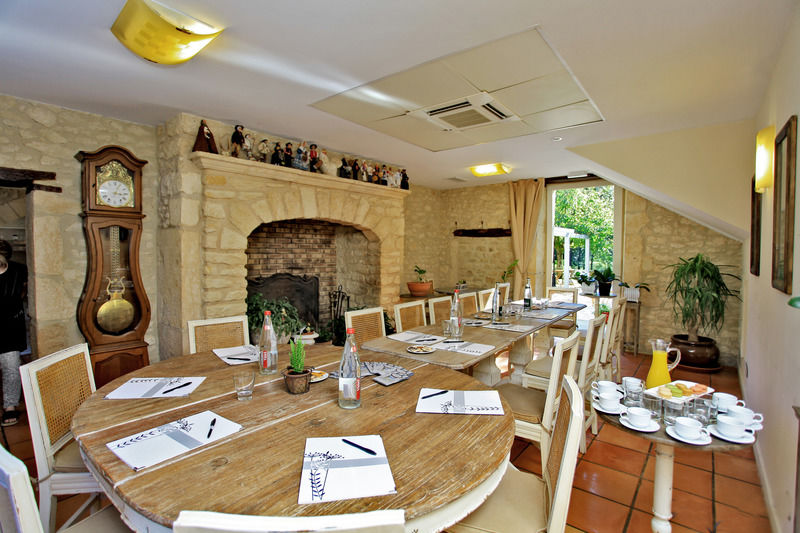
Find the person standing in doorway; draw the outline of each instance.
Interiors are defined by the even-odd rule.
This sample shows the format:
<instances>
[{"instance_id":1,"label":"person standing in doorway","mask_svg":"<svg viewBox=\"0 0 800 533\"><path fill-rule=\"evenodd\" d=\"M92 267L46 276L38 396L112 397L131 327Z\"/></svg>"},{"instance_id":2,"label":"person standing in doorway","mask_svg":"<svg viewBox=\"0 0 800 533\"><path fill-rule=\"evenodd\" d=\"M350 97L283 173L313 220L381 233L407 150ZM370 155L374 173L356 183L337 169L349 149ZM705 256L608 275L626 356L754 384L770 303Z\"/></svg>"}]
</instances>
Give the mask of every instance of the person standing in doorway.
<instances>
[{"instance_id":1,"label":"person standing in doorway","mask_svg":"<svg viewBox=\"0 0 800 533\"><path fill-rule=\"evenodd\" d=\"M12 248L9 242L0 239L0 369L2 373L3 405L2 426L9 426L18 423L20 414L17 410L21 395L20 360L20 352L27 348L27 339L25 315L23 303L26 296L27 278L27 266L11 261Z\"/></svg>"}]
</instances>

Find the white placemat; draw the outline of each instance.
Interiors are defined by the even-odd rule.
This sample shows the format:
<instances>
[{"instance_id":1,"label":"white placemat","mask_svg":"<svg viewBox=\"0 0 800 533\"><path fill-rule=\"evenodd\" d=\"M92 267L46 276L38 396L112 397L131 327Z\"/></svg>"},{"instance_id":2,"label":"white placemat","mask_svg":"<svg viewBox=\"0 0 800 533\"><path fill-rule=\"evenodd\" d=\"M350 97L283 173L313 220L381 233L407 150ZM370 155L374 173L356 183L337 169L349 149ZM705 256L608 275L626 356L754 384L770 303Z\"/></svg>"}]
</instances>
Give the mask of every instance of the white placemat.
<instances>
[{"instance_id":1,"label":"white placemat","mask_svg":"<svg viewBox=\"0 0 800 533\"><path fill-rule=\"evenodd\" d=\"M404 332L388 335L389 338L403 342L414 344L430 345L442 341L446 337L412 331L404 331Z\"/></svg>"},{"instance_id":2,"label":"white placemat","mask_svg":"<svg viewBox=\"0 0 800 533\"><path fill-rule=\"evenodd\" d=\"M105 399L130 399L184 397L187 396L197 388L206 378L202 377L157 377L152 378L132 378L106 395Z\"/></svg>"},{"instance_id":3,"label":"white placemat","mask_svg":"<svg viewBox=\"0 0 800 533\"><path fill-rule=\"evenodd\" d=\"M496 346L477 343L472 343L465 341L460 342L444 341L433 345L431 347L438 350L448 351L461 353L469 355L478 356L482 355L487 352L493 350Z\"/></svg>"},{"instance_id":4,"label":"white placemat","mask_svg":"<svg viewBox=\"0 0 800 533\"><path fill-rule=\"evenodd\" d=\"M503 415L504 412L498 391L468 391L421 388L415 412L423 413L466 414L491 415Z\"/></svg>"},{"instance_id":5,"label":"white placemat","mask_svg":"<svg viewBox=\"0 0 800 533\"><path fill-rule=\"evenodd\" d=\"M239 346L212 350L214 354L218 356L222 361L229 365L240 365L258 361L258 347L251 345L242 345L244 346Z\"/></svg>"}]
</instances>

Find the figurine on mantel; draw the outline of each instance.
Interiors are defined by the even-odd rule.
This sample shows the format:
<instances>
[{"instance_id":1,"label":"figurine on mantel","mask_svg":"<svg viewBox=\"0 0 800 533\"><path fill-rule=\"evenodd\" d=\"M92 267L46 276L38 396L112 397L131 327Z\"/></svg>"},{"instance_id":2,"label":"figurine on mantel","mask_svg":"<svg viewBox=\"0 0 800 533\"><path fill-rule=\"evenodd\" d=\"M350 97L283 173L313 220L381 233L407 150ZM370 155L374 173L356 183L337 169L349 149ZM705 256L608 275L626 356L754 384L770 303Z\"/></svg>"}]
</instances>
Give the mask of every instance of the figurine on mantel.
<instances>
[{"instance_id":1,"label":"figurine on mantel","mask_svg":"<svg viewBox=\"0 0 800 533\"><path fill-rule=\"evenodd\" d=\"M366 177L365 181L371 183L373 182L374 172L374 168L371 164L365 163L364 167L365 177Z\"/></svg>"},{"instance_id":2,"label":"figurine on mantel","mask_svg":"<svg viewBox=\"0 0 800 533\"><path fill-rule=\"evenodd\" d=\"M320 172L319 168L321 164L319 160L319 155L318 148L316 144L312 143L309 148L309 170L312 172Z\"/></svg>"},{"instance_id":3,"label":"figurine on mantel","mask_svg":"<svg viewBox=\"0 0 800 533\"><path fill-rule=\"evenodd\" d=\"M192 151L200 151L218 154L217 146L216 145L213 134L207 124L205 120L201 120L200 124Z\"/></svg>"},{"instance_id":4,"label":"figurine on mantel","mask_svg":"<svg viewBox=\"0 0 800 533\"><path fill-rule=\"evenodd\" d=\"M331 164L326 149L322 149L319 158L321 164L318 170L322 173L333 176L336 176L336 169L335 165Z\"/></svg>"},{"instance_id":5,"label":"figurine on mantel","mask_svg":"<svg viewBox=\"0 0 800 533\"><path fill-rule=\"evenodd\" d=\"M231 137L231 146L230 148L232 157L240 157L244 144L245 140L244 133L244 125L236 125Z\"/></svg>"},{"instance_id":6,"label":"figurine on mantel","mask_svg":"<svg viewBox=\"0 0 800 533\"><path fill-rule=\"evenodd\" d=\"M286 142L284 147L283 166L290 167L292 166L294 156L293 151L293 144L290 142Z\"/></svg>"},{"instance_id":7,"label":"figurine on mantel","mask_svg":"<svg viewBox=\"0 0 800 533\"><path fill-rule=\"evenodd\" d=\"M258 145L258 160L264 163L268 162L270 151L269 144L269 140L265 138L260 141Z\"/></svg>"},{"instance_id":8,"label":"figurine on mantel","mask_svg":"<svg viewBox=\"0 0 800 533\"><path fill-rule=\"evenodd\" d=\"M406 169L402 169L401 173L401 177L400 188L404 190L409 190L409 177L407 173Z\"/></svg>"},{"instance_id":9,"label":"figurine on mantel","mask_svg":"<svg viewBox=\"0 0 800 533\"><path fill-rule=\"evenodd\" d=\"M271 158L270 163L274 165L278 165L283 166L283 150L279 142L275 142L274 149Z\"/></svg>"},{"instance_id":10,"label":"figurine on mantel","mask_svg":"<svg viewBox=\"0 0 800 533\"><path fill-rule=\"evenodd\" d=\"M401 179L400 172L396 169L390 167L388 172L387 181L389 187L395 188L400 188Z\"/></svg>"},{"instance_id":11,"label":"figurine on mantel","mask_svg":"<svg viewBox=\"0 0 800 533\"><path fill-rule=\"evenodd\" d=\"M341 157L341 164L338 169L338 176L342 178L351 179L352 177L352 166L350 165L345 157Z\"/></svg>"},{"instance_id":12,"label":"figurine on mantel","mask_svg":"<svg viewBox=\"0 0 800 533\"><path fill-rule=\"evenodd\" d=\"M249 160L255 160L254 151L253 152L254 144L253 136L249 133L247 133L244 138L244 142L243 147L244 156Z\"/></svg>"},{"instance_id":13,"label":"figurine on mantel","mask_svg":"<svg viewBox=\"0 0 800 533\"><path fill-rule=\"evenodd\" d=\"M302 170L309 171L309 165L308 150L305 141L300 143L295 152L295 155L293 163L293 167Z\"/></svg>"},{"instance_id":14,"label":"figurine on mantel","mask_svg":"<svg viewBox=\"0 0 800 533\"><path fill-rule=\"evenodd\" d=\"M352 179L356 180L360 180L361 178L361 167L359 163L358 159L353 159L351 163L352 171Z\"/></svg>"}]
</instances>

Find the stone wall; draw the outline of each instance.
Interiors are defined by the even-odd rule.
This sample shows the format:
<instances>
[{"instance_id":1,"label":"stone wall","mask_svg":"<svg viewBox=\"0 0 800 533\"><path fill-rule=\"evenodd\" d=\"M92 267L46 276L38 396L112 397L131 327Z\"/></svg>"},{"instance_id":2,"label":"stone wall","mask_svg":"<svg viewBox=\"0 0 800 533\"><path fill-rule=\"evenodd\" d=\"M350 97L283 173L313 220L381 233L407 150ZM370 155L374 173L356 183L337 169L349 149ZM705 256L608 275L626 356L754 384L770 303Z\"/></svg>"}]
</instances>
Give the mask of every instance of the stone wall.
<instances>
[{"instance_id":1,"label":"stone wall","mask_svg":"<svg viewBox=\"0 0 800 533\"><path fill-rule=\"evenodd\" d=\"M622 278L630 283L645 282L650 285L651 292L642 291L640 317L640 352L648 353L647 338L670 338L672 334L687 333L674 321L671 303L665 298L665 290L671 278L669 265L677 263L680 258L689 258L701 252L718 265L734 265L725 271L741 276L742 243L729 238L630 192L625 192L625 227ZM716 340L721 352L721 364L735 367L738 363L741 313L741 301L729 298L723 329L719 333L710 331L707 335ZM731 279L726 282L732 289L739 290L742 284L739 280Z\"/></svg>"},{"instance_id":2,"label":"stone wall","mask_svg":"<svg viewBox=\"0 0 800 533\"><path fill-rule=\"evenodd\" d=\"M350 296L350 307L373 307L380 304L380 282L381 278L379 270L380 260L380 243L368 239L363 232L349 226L337 226L336 231L336 271L337 283L342 285L342 289ZM325 306L330 305L326 295Z\"/></svg>"},{"instance_id":3,"label":"stone wall","mask_svg":"<svg viewBox=\"0 0 800 533\"><path fill-rule=\"evenodd\" d=\"M155 297L158 288L156 260L158 219L157 208L159 165L156 146L155 128L1 95L0 97L0 166L56 172L56 180L46 184L62 187L62 193L34 191L26 195L25 204L27 247L27 262L29 270L29 310L31 320L33 356L38 357L84 341L77 324L76 313L78 301L83 289L87 265L86 245L83 233L81 213L81 177L80 164L74 157L78 151L94 151L106 145L119 145L129 149L136 157L150 161L143 169L143 232L140 250L140 263L145 289L149 296L152 312L151 322L145 337L152 360L158 360L159 342L157 329L159 305Z\"/></svg>"}]
</instances>

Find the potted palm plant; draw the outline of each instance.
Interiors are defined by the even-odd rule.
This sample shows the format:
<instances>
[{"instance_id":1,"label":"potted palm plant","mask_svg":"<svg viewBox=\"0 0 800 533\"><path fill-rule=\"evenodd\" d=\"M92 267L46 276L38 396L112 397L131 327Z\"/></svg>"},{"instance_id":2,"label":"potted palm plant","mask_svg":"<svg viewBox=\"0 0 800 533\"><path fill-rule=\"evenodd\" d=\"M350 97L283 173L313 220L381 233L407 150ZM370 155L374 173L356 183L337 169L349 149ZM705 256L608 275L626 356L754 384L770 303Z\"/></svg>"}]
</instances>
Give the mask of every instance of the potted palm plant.
<instances>
[{"instance_id":1,"label":"potted palm plant","mask_svg":"<svg viewBox=\"0 0 800 533\"><path fill-rule=\"evenodd\" d=\"M699 335L700 332L706 333L715 330L719 332L724 322L727 301L729 297L739 298L737 290L730 289L725 282L725 278L741 279L737 275L721 271L719 267L702 254L698 254L694 257L689 259L680 258L679 262L669 266L672 270L672 278L666 289L667 298L672 302L675 319L687 330L688 334L679 334L671 336L671 343L681 351L681 365L710 370L719 369L719 350L714 339Z\"/></svg>"},{"instance_id":2,"label":"potted palm plant","mask_svg":"<svg viewBox=\"0 0 800 533\"><path fill-rule=\"evenodd\" d=\"M609 296L611 293L611 287L614 280L618 279L610 266L606 266L592 271L592 276L597 283L598 296Z\"/></svg>"},{"instance_id":3,"label":"potted palm plant","mask_svg":"<svg viewBox=\"0 0 800 533\"><path fill-rule=\"evenodd\" d=\"M305 349L302 340L290 341L290 365L282 373L288 392L292 394L300 394L308 392L310 383L311 373L311 369L305 368Z\"/></svg>"},{"instance_id":4,"label":"potted palm plant","mask_svg":"<svg viewBox=\"0 0 800 533\"><path fill-rule=\"evenodd\" d=\"M417 281L407 282L407 284L410 294L417 297L430 295L433 291L433 281L425 279L424 275L428 272L417 265L415 265L414 270L417 276Z\"/></svg>"}]
</instances>

